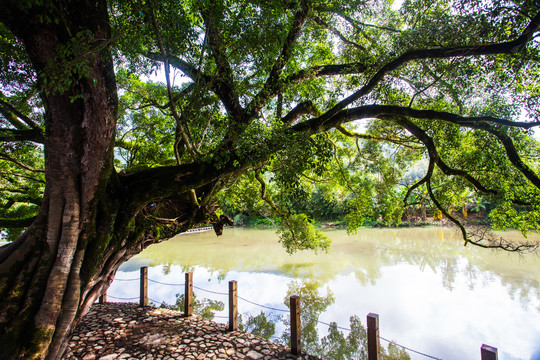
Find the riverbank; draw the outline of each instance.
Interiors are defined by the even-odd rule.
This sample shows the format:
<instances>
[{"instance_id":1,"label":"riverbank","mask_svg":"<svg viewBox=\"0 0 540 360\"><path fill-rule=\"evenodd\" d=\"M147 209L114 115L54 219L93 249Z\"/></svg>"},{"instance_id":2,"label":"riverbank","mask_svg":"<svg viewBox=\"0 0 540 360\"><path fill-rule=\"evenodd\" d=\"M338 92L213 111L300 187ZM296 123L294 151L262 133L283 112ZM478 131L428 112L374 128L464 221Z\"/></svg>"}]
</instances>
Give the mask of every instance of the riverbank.
<instances>
[{"instance_id":1,"label":"riverbank","mask_svg":"<svg viewBox=\"0 0 540 360\"><path fill-rule=\"evenodd\" d=\"M180 312L151 307L141 307L133 303L108 303L94 305L75 330L63 360L112 360L116 359L137 360L146 360L195 359L199 360L222 359L259 359L264 360L279 359L297 359L316 360L320 358L307 355L297 356L290 354L289 348L254 335L240 331L229 332L226 324L221 324L196 316L184 318Z\"/></svg>"},{"instance_id":2,"label":"riverbank","mask_svg":"<svg viewBox=\"0 0 540 360\"><path fill-rule=\"evenodd\" d=\"M390 224L380 221L367 221L358 229L381 228L395 229L398 228L414 228L437 227L452 227L456 225L446 218L437 218L429 217L425 220L418 219L414 220L406 220L402 221L398 224ZM249 229L275 229L279 228L279 219L263 218L250 218L248 222L244 221L235 222L235 227L241 227ZM316 229L321 230L334 229L347 230L347 224L343 221L327 221L317 220L312 223ZM479 226L491 228L492 224L489 219L472 216L467 220L460 216L455 214L452 214L468 226Z\"/></svg>"}]
</instances>

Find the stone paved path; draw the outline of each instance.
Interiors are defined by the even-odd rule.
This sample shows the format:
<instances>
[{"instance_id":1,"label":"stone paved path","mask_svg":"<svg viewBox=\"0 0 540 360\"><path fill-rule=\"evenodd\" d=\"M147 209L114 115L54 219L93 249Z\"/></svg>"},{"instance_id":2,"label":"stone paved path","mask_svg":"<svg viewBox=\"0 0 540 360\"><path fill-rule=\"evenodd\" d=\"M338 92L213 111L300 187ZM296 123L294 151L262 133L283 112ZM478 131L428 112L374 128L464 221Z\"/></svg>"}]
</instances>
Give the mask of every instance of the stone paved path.
<instances>
[{"instance_id":1,"label":"stone paved path","mask_svg":"<svg viewBox=\"0 0 540 360\"><path fill-rule=\"evenodd\" d=\"M132 303L108 303L104 304L95 304L76 329L63 360L111 360L115 359L140 360L195 359L199 360L222 359L302 359L317 360L317 357L305 355L295 356L289 353L290 349L260 337L240 331L228 332L227 325L218 323L196 316L184 318L180 312L150 307L142 308Z\"/></svg>"}]
</instances>

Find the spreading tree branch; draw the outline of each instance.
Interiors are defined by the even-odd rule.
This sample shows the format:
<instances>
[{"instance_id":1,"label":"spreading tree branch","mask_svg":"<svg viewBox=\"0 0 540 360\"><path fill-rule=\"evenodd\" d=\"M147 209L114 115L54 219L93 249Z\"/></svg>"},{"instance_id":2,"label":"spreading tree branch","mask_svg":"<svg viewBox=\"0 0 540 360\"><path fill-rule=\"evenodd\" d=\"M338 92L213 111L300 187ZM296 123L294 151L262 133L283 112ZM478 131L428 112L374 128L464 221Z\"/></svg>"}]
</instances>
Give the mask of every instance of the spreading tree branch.
<instances>
[{"instance_id":1,"label":"spreading tree branch","mask_svg":"<svg viewBox=\"0 0 540 360\"><path fill-rule=\"evenodd\" d=\"M407 206L412 204L408 204L408 199L413 191L429 180L430 180L434 169L435 164L432 158L430 157L427 171L425 176L409 188L403 200L404 206Z\"/></svg>"},{"instance_id":2,"label":"spreading tree branch","mask_svg":"<svg viewBox=\"0 0 540 360\"><path fill-rule=\"evenodd\" d=\"M540 189L540 178L535 172L535 171L528 166L522 161L520 156L516 149L512 140L503 130L496 129L492 127L488 131L492 134L496 136L500 141L504 147L509 160L527 179L539 189Z\"/></svg>"},{"instance_id":3,"label":"spreading tree branch","mask_svg":"<svg viewBox=\"0 0 540 360\"><path fill-rule=\"evenodd\" d=\"M0 129L0 142L21 141L29 141L42 144L44 143L44 135L42 130L35 129L29 130Z\"/></svg>"},{"instance_id":4,"label":"spreading tree branch","mask_svg":"<svg viewBox=\"0 0 540 360\"><path fill-rule=\"evenodd\" d=\"M433 162L447 175L459 176L463 178L473 185L478 191L493 194L497 194L496 190L487 188L479 181L467 172L464 170L452 168L445 163L440 156L433 140L426 132L407 118L402 117L398 119L394 119L394 121L404 127L422 142L426 146L429 155Z\"/></svg>"},{"instance_id":5,"label":"spreading tree branch","mask_svg":"<svg viewBox=\"0 0 540 360\"><path fill-rule=\"evenodd\" d=\"M336 113L331 120L327 120L327 113L320 116L292 126L294 131L307 132L312 134L325 131L344 123L367 118L375 118L394 117L401 116L431 120L440 120L471 128L478 128L483 122L488 124L529 129L540 126L540 122L527 122L515 121L489 116L481 116L467 117L443 111L411 109L407 107L387 105L366 105L364 106L342 110Z\"/></svg>"},{"instance_id":6,"label":"spreading tree branch","mask_svg":"<svg viewBox=\"0 0 540 360\"><path fill-rule=\"evenodd\" d=\"M32 224L36 217L35 216L33 217L19 219L1 218L0 219L0 228L24 228L29 226Z\"/></svg>"},{"instance_id":7,"label":"spreading tree branch","mask_svg":"<svg viewBox=\"0 0 540 360\"><path fill-rule=\"evenodd\" d=\"M13 124L15 126L19 129L24 129L28 127L33 129L40 130L40 127L31 119L18 110L12 105L10 103L3 99L3 95L0 91L0 111L10 122L15 121ZM26 126L19 122L16 118L21 119L26 125ZM24 127L20 128L14 124L17 123ZM10 112L13 116L8 116Z\"/></svg>"},{"instance_id":8,"label":"spreading tree branch","mask_svg":"<svg viewBox=\"0 0 540 360\"><path fill-rule=\"evenodd\" d=\"M355 63L340 64L320 65L301 70L285 78L279 88L282 89L286 86L290 86L310 79L326 76L344 75L353 74L360 74L366 71L369 67L365 64L360 62L353 62Z\"/></svg>"},{"instance_id":9,"label":"spreading tree branch","mask_svg":"<svg viewBox=\"0 0 540 360\"><path fill-rule=\"evenodd\" d=\"M429 177L426 183L427 191L432 201L439 211L447 218L459 228L465 245L470 244L484 248L497 249L513 252L523 253L524 252L532 252L538 249L538 243L530 242L522 242L514 243L500 237L496 239L493 235L489 234L485 231L475 234L469 234L463 223L449 213L440 203L437 199L431 187L431 180Z\"/></svg>"},{"instance_id":10,"label":"spreading tree branch","mask_svg":"<svg viewBox=\"0 0 540 360\"><path fill-rule=\"evenodd\" d=\"M265 201L274 211L286 221L286 217L275 204L267 195L266 191L267 187L266 183L259 173L255 171L255 178L259 183L261 186L261 199Z\"/></svg>"},{"instance_id":11,"label":"spreading tree branch","mask_svg":"<svg viewBox=\"0 0 540 360\"><path fill-rule=\"evenodd\" d=\"M315 116L319 115L319 111L311 101L307 101L299 104L286 115L281 119L283 123L288 124L292 124L296 121L302 116L308 114Z\"/></svg>"},{"instance_id":12,"label":"spreading tree branch","mask_svg":"<svg viewBox=\"0 0 540 360\"><path fill-rule=\"evenodd\" d=\"M416 150L420 150L423 148L410 145L408 143L416 143L409 140L404 140L399 138L383 137L378 137L366 134L362 134L353 132L347 129L343 125L339 125L335 127L337 130L346 136L357 139L362 139L371 141L384 142L392 143L401 146Z\"/></svg>"},{"instance_id":13,"label":"spreading tree branch","mask_svg":"<svg viewBox=\"0 0 540 360\"><path fill-rule=\"evenodd\" d=\"M514 40L500 43L481 45L463 46L447 48L437 48L416 50L408 51L384 66L362 87L358 90L338 103L321 116L322 122L328 121L342 110L351 104L355 101L368 94L383 80L386 75L400 67L412 61L427 59L435 59L478 56L483 55L514 54L522 50L532 38L534 34L540 27L540 13L538 13L529 24L519 37Z\"/></svg>"},{"instance_id":14,"label":"spreading tree branch","mask_svg":"<svg viewBox=\"0 0 540 360\"><path fill-rule=\"evenodd\" d=\"M45 171L41 169L36 169L31 167L4 153L0 153L0 158L1 158L16 164L21 167L29 171L34 172L44 173Z\"/></svg>"},{"instance_id":15,"label":"spreading tree branch","mask_svg":"<svg viewBox=\"0 0 540 360\"><path fill-rule=\"evenodd\" d=\"M481 192L492 194L498 194L497 190L488 188L466 171L449 167L440 157L433 141L426 132L411 121L407 117L423 119L440 120L475 129L482 129L492 133L500 139L507 152L508 157L515 167L525 175L536 187L540 188L540 177L522 161L517 152L510 137L495 128L494 125L513 126L527 129L540 124L540 123L515 122L490 116L478 117L465 117L450 113L430 110L419 110L406 107L378 105L368 105L366 106L343 110L336 115L330 122L322 123L319 117L292 126L293 131L307 132L311 134L327 131L332 127L338 128L342 123L367 118L376 118L395 122L406 129L424 144L430 156L438 167L447 175L461 176ZM517 199L513 203L525 205L530 203Z\"/></svg>"}]
</instances>

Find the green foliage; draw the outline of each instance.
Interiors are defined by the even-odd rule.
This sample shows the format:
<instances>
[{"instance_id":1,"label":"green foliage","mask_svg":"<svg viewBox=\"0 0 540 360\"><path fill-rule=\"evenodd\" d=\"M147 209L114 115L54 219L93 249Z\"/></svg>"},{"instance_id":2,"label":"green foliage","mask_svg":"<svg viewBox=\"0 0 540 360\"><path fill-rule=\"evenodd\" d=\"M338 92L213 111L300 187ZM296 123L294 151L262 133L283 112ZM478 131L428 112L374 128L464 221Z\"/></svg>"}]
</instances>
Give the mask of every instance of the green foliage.
<instances>
[{"instance_id":1,"label":"green foliage","mask_svg":"<svg viewBox=\"0 0 540 360\"><path fill-rule=\"evenodd\" d=\"M265 204L260 195L260 188L256 181L253 173L249 173L238 177L230 187L226 189L218 195L220 205L224 212L228 214L234 214L241 213L251 217L269 215L265 208Z\"/></svg>"},{"instance_id":2,"label":"green foliage","mask_svg":"<svg viewBox=\"0 0 540 360\"><path fill-rule=\"evenodd\" d=\"M45 166L40 147L30 144L16 144L0 144L0 238L10 241L15 240L29 224L25 219L31 219L37 215L41 204L41 199L44 191L45 179L44 174L40 170ZM21 225L16 225L18 221L22 221ZM15 158L18 163L13 162Z\"/></svg>"},{"instance_id":3,"label":"green foliage","mask_svg":"<svg viewBox=\"0 0 540 360\"><path fill-rule=\"evenodd\" d=\"M453 215L489 202L490 220L499 229L514 227L525 233L538 231L538 201L540 144L530 136L540 108L540 53L537 41L527 41L509 52L506 42L527 38L526 30L539 10L535 1L442 1L408 0L396 11L389 1L344 0L295 2L265 1L165 1L139 2L116 0L108 2L112 39L98 39L89 31L68 29L50 62L36 75L22 42L0 23L1 96L18 111L0 102L0 127L11 147L14 131L43 131L43 105L37 93L36 76L41 76L41 95L60 95L69 90L73 101L81 97L74 84L93 84L90 68L96 58L112 50L119 101L114 158L116 169L126 174L173 165L188 165L202 169L196 187L212 186L205 204L218 203L224 212L246 223L260 222L266 225L279 221L282 242L288 250L326 248L329 242L313 228L313 221L345 221L350 231L367 224L399 225L402 220L415 221L445 212ZM42 179L2 160L2 174L12 190L29 188L39 197L43 190ZM25 144L28 150L0 150L32 168L42 169L41 155L43 147ZM22 202L7 208L12 191L2 199L3 215L11 219L35 215L37 206ZM62 27L64 22L49 5L41 2L40 23ZM255 172L265 177L267 202L263 201ZM477 55L478 50L499 43L503 45L491 53ZM5 172L25 176L8 182ZM373 111L374 106L386 106L385 111ZM170 76L164 77L165 57Z\"/></svg>"},{"instance_id":4,"label":"green foliage","mask_svg":"<svg viewBox=\"0 0 540 360\"><path fill-rule=\"evenodd\" d=\"M363 226L364 222L368 219L372 218L373 214L372 199L370 195L366 193L363 197L361 193L360 196L349 200L348 205L350 210L348 214L344 218L347 225L347 228L350 233L355 233L357 228ZM367 189L361 189L365 191Z\"/></svg>"},{"instance_id":5,"label":"green foliage","mask_svg":"<svg viewBox=\"0 0 540 360\"><path fill-rule=\"evenodd\" d=\"M94 47L95 40L90 30L82 30L74 35L67 43L57 47L56 52L56 57L46 64L41 77L42 83L42 87L41 91L48 94L62 94L71 88L79 80L83 78L89 78L91 75L91 66L92 56L88 56L97 50Z\"/></svg>"},{"instance_id":6,"label":"green foliage","mask_svg":"<svg viewBox=\"0 0 540 360\"><path fill-rule=\"evenodd\" d=\"M288 286L287 295L284 301L286 306L290 307L290 296L295 295L300 297L301 310L300 317L302 340L302 347L305 352L311 354L321 354L321 345L319 341L319 336L317 328L317 321L319 317L329 306L333 304L335 300L333 294L329 288L321 289L321 281L306 279L301 281L293 281ZM282 335L282 341L287 345L290 341L290 332L287 332ZM285 318L284 322L286 326L290 326L290 319Z\"/></svg>"},{"instance_id":7,"label":"green foliage","mask_svg":"<svg viewBox=\"0 0 540 360\"><path fill-rule=\"evenodd\" d=\"M532 207L516 206L511 203L511 201L498 201L495 207L489 214L489 217L496 229L503 230L510 228L519 229L524 235L528 235L532 232L540 231L540 205L537 199Z\"/></svg>"},{"instance_id":8,"label":"green foliage","mask_svg":"<svg viewBox=\"0 0 540 360\"><path fill-rule=\"evenodd\" d=\"M301 211L305 213L316 221L341 221L347 212L347 207L344 199L340 198L339 195L333 192L333 188L329 186L318 186L316 185L307 202L304 207L299 209Z\"/></svg>"},{"instance_id":9,"label":"green foliage","mask_svg":"<svg viewBox=\"0 0 540 360\"><path fill-rule=\"evenodd\" d=\"M283 245L289 254L299 250L305 250L309 249L315 251L320 250L327 251L331 243L331 239L329 238L323 233L315 229L312 222L307 217L305 214L296 214L288 217L282 221L277 232Z\"/></svg>"}]
</instances>

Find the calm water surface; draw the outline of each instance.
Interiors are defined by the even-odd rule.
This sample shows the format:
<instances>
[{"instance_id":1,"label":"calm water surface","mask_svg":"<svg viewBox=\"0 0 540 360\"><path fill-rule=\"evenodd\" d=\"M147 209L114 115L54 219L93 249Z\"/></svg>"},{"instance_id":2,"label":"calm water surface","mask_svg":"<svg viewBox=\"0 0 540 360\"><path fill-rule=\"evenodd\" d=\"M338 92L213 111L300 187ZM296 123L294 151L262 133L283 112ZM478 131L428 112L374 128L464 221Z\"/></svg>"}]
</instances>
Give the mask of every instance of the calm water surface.
<instances>
[{"instance_id":1,"label":"calm water surface","mask_svg":"<svg viewBox=\"0 0 540 360\"><path fill-rule=\"evenodd\" d=\"M537 255L519 255L463 246L456 231L439 228L411 229L363 229L356 235L349 235L343 230L327 231L334 245L328 253L303 252L290 255L280 246L274 231L233 228L225 231L223 236L217 237L211 232L178 236L166 242L151 246L122 266L108 292L109 299L138 297L138 281L118 281L139 278L139 266L149 266L149 298L156 302L174 303L176 293L183 293L183 287L162 285L154 281L170 284L183 284L185 271L194 270L194 283L198 288L226 294L229 280L238 280L238 295L255 303L286 310L285 301L294 289L308 289L325 302L317 308L320 322L334 322L348 329L350 316L357 315L365 323L366 315L371 312L379 314L381 336L424 353L443 359L480 359L480 346L484 343L499 348L499 359L540 360L540 260ZM262 308L239 299L239 311L246 316L259 314ZM227 307L227 297L195 289L196 297L223 301ZM227 310L216 313L216 321L226 322ZM276 325L276 340L287 327L281 323ZM320 324L317 328L320 336L328 335L328 327ZM411 352L411 359L428 359ZM518 233L506 233L512 236L519 237Z\"/></svg>"}]
</instances>

